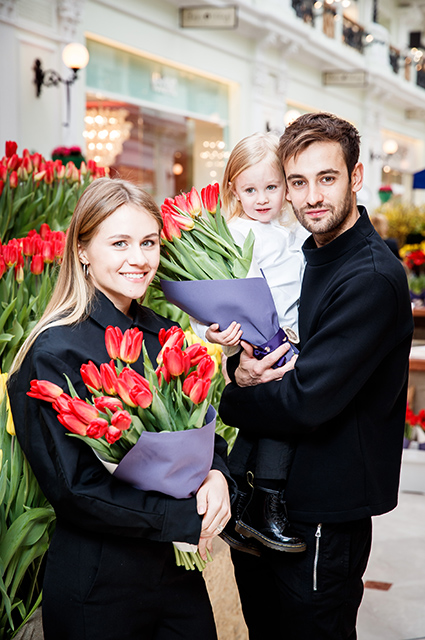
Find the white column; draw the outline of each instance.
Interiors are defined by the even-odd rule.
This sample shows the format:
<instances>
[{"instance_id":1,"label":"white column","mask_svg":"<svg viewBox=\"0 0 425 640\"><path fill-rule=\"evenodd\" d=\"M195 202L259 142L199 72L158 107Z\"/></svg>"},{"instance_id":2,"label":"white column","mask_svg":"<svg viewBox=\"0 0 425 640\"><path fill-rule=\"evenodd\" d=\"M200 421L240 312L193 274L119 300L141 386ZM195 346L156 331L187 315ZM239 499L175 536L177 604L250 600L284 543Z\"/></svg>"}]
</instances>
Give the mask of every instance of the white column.
<instances>
[{"instance_id":1,"label":"white column","mask_svg":"<svg viewBox=\"0 0 425 640\"><path fill-rule=\"evenodd\" d=\"M3 60L2 71L2 88L4 92L3 98L0 102L0 157L4 157L5 141L10 140L16 141L21 149L24 142L20 138L19 115L19 111L17 107L19 103L19 73L17 49L18 49L15 30L12 24L0 22L0 59Z\"/></svg>"}]
</instances>

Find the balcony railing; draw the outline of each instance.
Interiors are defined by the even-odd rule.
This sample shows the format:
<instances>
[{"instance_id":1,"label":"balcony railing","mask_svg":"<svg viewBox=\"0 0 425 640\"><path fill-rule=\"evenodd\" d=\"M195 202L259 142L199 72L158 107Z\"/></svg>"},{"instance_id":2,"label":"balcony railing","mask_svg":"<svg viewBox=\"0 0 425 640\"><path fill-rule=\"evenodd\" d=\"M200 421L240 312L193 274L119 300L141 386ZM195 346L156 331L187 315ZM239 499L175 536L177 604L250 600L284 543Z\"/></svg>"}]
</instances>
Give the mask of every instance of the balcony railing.
<instances>
[{"instance_id":1,"label":"balcony railing","mask_svg":"<svg viewBox=\"0 0 425 640\"><path fill-rule=\"evenodd\" d=\"M315 9L315 0L292 0L292 6L297 16L306 23L320 30L331 39L340 39L346 45L364 54L366 45L371 44L366 37L367 33L363 27L348 17L340 13L341 9L337 10L323 2L319 9ZM425 89L425 56L419 59L412 55L405 55L397 48L389 46L389 66L395 74L420 87Z\"/></svg>"},{"instance_id":2,"label":"balcony railing","mask_svg":"<svg viewBox=\"0 0 425 640\"><path fill-rule=\"evenodd\" d=\"M343 15L343 32L342 37L345 44L355 49L361 53L363 53L364 45L364 39L366 34L364 28L362 27L354 21L347 17Z\"/></svg>"}]
</instances>

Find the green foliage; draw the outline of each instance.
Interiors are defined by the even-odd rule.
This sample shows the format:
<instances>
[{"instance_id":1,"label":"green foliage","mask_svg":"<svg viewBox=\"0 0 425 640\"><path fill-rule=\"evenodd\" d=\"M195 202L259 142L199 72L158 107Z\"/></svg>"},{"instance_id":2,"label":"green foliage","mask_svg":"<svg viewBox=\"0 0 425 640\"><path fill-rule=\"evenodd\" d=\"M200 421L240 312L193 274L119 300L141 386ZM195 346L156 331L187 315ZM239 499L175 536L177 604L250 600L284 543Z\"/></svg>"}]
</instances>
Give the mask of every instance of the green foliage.
<instances>
[{"instance_id":1,"label":"green foliage","mask_svg":"<svg viewBox=\"0 0 425 640\"><path fill-rule=\"evenodd\" d=\"M54 521L54 511L43 495L24 456L15 436L10 435L6 429L8 412L5 395L0 404L0 588L0 639L7 640L13 637L22 624L31 616L41 599L41 593L38 578L41 562L48 547Z\"/></svg>"}]
</instances>

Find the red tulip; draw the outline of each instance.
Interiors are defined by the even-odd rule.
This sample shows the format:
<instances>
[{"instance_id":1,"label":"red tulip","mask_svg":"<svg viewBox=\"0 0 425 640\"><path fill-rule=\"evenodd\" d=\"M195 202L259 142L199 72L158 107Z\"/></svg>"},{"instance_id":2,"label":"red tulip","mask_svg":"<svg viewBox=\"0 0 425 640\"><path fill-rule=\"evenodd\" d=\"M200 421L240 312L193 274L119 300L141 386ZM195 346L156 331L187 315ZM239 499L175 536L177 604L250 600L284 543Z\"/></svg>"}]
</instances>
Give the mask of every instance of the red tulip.
<instances>
[{"instance_id":1,"label":"red tulip","mask_svg":"<svg viewBox=\"0 0 425 640\"><path fill-rule=\"evenodd\" d=\"M201 190L201 196L204 206L210 214L214 214L216 213L219 196L219 185L220 184L216 183L212 185L211 184Z\"/></svg>"},{"instance_id":2,"label":"red tulip","mask_svg":"<svg viewBox=\"0 0 425 640\"><path fill-rule=\"evenodd\" d=\"M114 413L111 419L111 425L116 428L122 431L126 430L130 428L132 422L132 418L128 411L124 410L119 410Z\"/></svg>"},{"instance_id":3,"label":"red tulip","mask_svg":"<svg viewBox=\"0 0 425 640\"><path fill-rule=\"evenodd\" d=\"M120 351L121 343L123 338L123 334L120 328L109 325L105 331L105 343L108 354L111 359L114 360L118 359L120 356Z\"/></svg>"},{"instance_id":4,"label":"red tulip","mask_svg":"<svg viewBox=\"0 0 425 640\"><path fill-rule=\"evenodd\" d=\"M40 229L39 234L43 241L48 239L51 232L49 225L46 223L42 223L40 227Z\"/></svg>"},{"instance_id":5,"label":"red tulip","mask_svg":"<svg viewBox=\"0 0 425 640\"><path fill-rule=\"evenodd\" d=\"M22 239L22 250L24 255L27 256L32 256L34 253L34 236L28 236Z\"/></svg>"},{"instance_id":6,"label":"red tulip","mask_svg":"<svg viewBox=\"0 0 425 640\"><path fill-rule=\"evenodd\" d=\"M13 172L20 166L20 159L18 155L14 154L8 159L7 166L8 171Z\"/></svg>"},{"instance_id":7,"label":"red tulip","mask_svg":"<svg viewBox=\"0 0 425 640\"><path fill-rule=\"evenodd\" d=\"M10 242L2 247L2 252L4 260L7 266L10 267L18 262L19 251L17 246Z\"/></svg>"},{"instance_id":8,"label":"red tulip","mask_svg":"<svg viewBox=\"0 0 425 640\"><path fill-rule=\"evenodd\" d=\"M102 418L97 418L91 422L87 427L86 431L86 435L94 439L97 439L105 435L109 427L109 424L107 420Z\"/></svg>"},{"instance_id":9,"label":"red tulip","mask_svg":"<svg viewBox=\"0 0 425 640\"><path fill-rule=\"evenodd\" d=\"M39 275L43 273L44 269L44 260L42 255L38 254L32 256L32 258L30 266L30 271L35 275Z\"/></svg>"},{"instance_id":10,"label":"red tulip","mask_svg":"<svg viewBox=\"0 0 425 640\"><path fill-rule=\"evenodd\" d=\"M132 407L136 407L137 403L130 397L130 392L134 385L129 386L125 380L120 376L115 383L115 388L116 392L125 404Z\"/></svg>"},{"instance_id":11,"label":"red tulip","mask_svg":"<svg viewBox=\"0 0 425 640\"><path fill-rule=\"evenodd\" d=\"M133 363L137 361L140 356L142 348L143 336L143 332L136 328L125 330L120 347L120 353L119 358L126 363Z\"/></svg>"},{"instance_id":12,"label":"red tulip","mask_svg":"<svg viewBox=\"0 0 425 640\"><path fill-rule=\"evenodd\" d=\"M173 237L181 238L181 233L180 229L176 223L171 215L165 215L163 210L162 212L163 222L163 228L161 232L161 238L165 239L168 241L172 242Z\"/></svg>"},{"instance_id":13,"label":"red tulip","mask_svg":"<svg viewBox=\"0 0 425 640\"><path fill-rule=\"evenodd\" d=\"M16 171L12 171L9 176L9 183L11 188L17 188L18 184L18 176Z\"/></svg>"},{"instance_id":14,"label":"red tulip","mask_svg":"<svg viewBox=\"0 0 425 640\"><path fill-rule=\"evenodd\" d=\"M3 182L4 181L8 178L7 177L8 174L7 167L0 163L0 178Z\"/></svg>"},{"instance_id":15,"label":"red tulip","mask_svg":"<svg viewBox=\"0 0 425 640\"><path fill-rule=\"evenodd\" d=\"M0 255L0 278L3 276L7 269L7 268L6 264L2 255Z\"/></svg>"},{"instance_id":16,"label":"red tulip","mask_svg":"<svg viewBox=\"0 0 425 640\"><path fill-rule=\"evenodd\" d=\"M4 185L4 180L0 180L0 198L2 194L3 193Z\"/></svg>"},{"instance_id":17,"label":"red tulip","mask_svg":"<svg viewBox=\"0 0 425 640\"><path fill-rule=\"evenodd\" d=\"M163 380L168 384L171 380L171 376L168 371L164 366L158 366L155 372L156 373L159 384L161 385Z\"/></svg>"},{"instance_id":18,"label":"red tulip","mask_svg":"<svg viewBox=\"0 0 425 640\"><path fill-rule=\"evenodd\" d=\"M33 172L33 164L30 156L24 156L22 160L21 167L25 169L29 175L30 174Z\"/></svg>"},{"instance_id":19,"label":"red tulip","mask_svg":"<svg viewBox=\"0 0 425 640\"><path fill-rule=\"evenodd\" d=\"M31 380L30 383L30 391L26 393L28 396L49 402L53 402L63 393L63 389L57 385L53 383L46 380Z\"/></svg>"},{"instance_id":20,"label":"red tulip","mask_svg":"<svg viewBox=\"0 0 425 640\"><path fill-rule=\"evenodd\" d=\"M71 412L81 420L87 424L99 417L98 409L92 405L77 397L74 397L69 403L69 411Z\"/></svg>"},{"instance_id":21,"label":"red tulip","mask_svg":"<svg viewBox=\"0 0 425 640\"><path fill-rule=\"evenodd\" d=\"M200 197L196 189L193 186L191 190L186 196L187 200L187 207L189 212L192 217L198 217L202 212L202 205Z\"/></svg>"},{"instance_id":22,"label":"red tulip","mask_svg":"<svg viewBox=\"0 0 425 640\"><path fill-rule=\"evenodd\" d=\"M52 404L52 408L59 413L68 413L70 412L69 403L72 399L67 393L63 392L62 394L58 396Z\"/></svg>"},{"instance_id":23,"label":"red tulip","mask_svg":"<svg viewBox=\"0 0 425 640\"><path fill-rule=\"evenodd\" d=\"M42 161L42 157L40 153L36 153L30 156L33 164L34 170L34 171L38 171L41 163Z\"/></svg>"},{"instance_id":24,"label":"red tulip","mask_svg":"<svg viewBox=\"0 0 425 640\"><path fill-rule=\"evenodd\" d=\"M42 250L41 252L45 263L49 264L53 263L53 262L55 258L55 250L54 245L55 244L50 241L44 241L42 246Z\"/></svg>"},{"instance_id":25,"label":"red tulip","mask_svg":"<svg viewBox=\"0 0 425 640\"><path fill-rule=\"evenodd\" d=\"M172 347L170 348L166 347L163 351L162 358L163 356L163 365L168 371L172 377L177 377L184 373L187 374L190 368L190 358L188 354L184 352L178 347Z\"/></svg>"},{"instance_id":26,"label":"red tulip","mask_svg":"<svg viewBox=\"0 0 425 640\"><path fill-rule=\"evenodd\" d=\"M209 355L206 355L199 363L196 371L199 377L204 380L208 378L210 379L213 377L215 370L215 363Z\"/></svg>"},{"instance_id":27,"label":"red tulip","mask_svg":"<svg viewBox=\"0 0 425 640\"><path fill-rule=\"evenodd\" d=\"M91 361L86 364L81 365L80 370L81 376L85 384L89 389L92 388L98 390L98 391L102 389L102 380L100 372L96 365Z\"/></svg>"},{"instance_id":28,"label":"red tulip","mask_svg":"<svg viewBox=\"0 0 425 640\"><path fill-rule=\"evenodd\" d=\"M107 430L105 434L105 438L106 440L109 444L113 444L120 438L122 434L121 430L111 425L109 425Z\"/></svg>"},{"instance_id":29,"label":"red tulip","mask_svg":"<svg viewBox=\"0 0 425 640\"><path fill-rule=\"evenodd\" d=\"M109 395L116 395L116 386L117 377L113 363L102 363L100 366L100 370L102 382L102 386L105 392Z\"/></svg>"},{"instance_id":30,"label":"red tulip","mask_svg":"<svg viewBox=\"0 0 425 640\"><path fill-rule=\"evenodd\" d=\"M56 239L53 241L55 258L60 260L63 256L65 247L65 240Z\"/></svg>"},{"instance_id":31,"label":"red tulip","mask_svg":"<svg viewBox=\"0 0 425 640\"><path fill-rule=\"evenodd\" d=\"M158 336L162 348L169 347L177 346L180 348L182 347L185 339L185 335L183 331L179 326L173 325L170 329L166 330L163 328L160 329Z\"/></svg>"},{"instance_id":32,"label":"red tulip","mask_svg":"<svg viewBox=\"0 0 425 640\"><path fill-rule=\"evenodd\" d=\"M162 235L170 242L174 236L180 239L181 235L181 229L189 230L193 228L194 224L194 220L188 215L183 215L175 209L173 201L167 198L161 206L161 211L164 224Z\"/></svg>"},{"instance_id":33,"label":"red tulip","mask_svg":"<svg viewBox=\"0 0 425 640\"><path fill-rule=\"evenodd\" d=\"M174 206L184 212L189 213L188 205L187 200L186 194L181 193L175 196L174 200L166 198L163 203L171 207L171 213L175 213Z\"/></svg>"},{"instance_id":34,"label":"red tulip","mask_svg":"<svg viewBox=\"0 0 425 640\"><path fill-rule=\"evenodd\" d=\"M107 409L113 412L124 409L121 402L118 398L107 396L94 397L94 404L97 410L103 412Z\"/></svg>"},{"instance_id":35,"label":"red tulip","mask_svg":"<svg viewBox=\"0 0 425 640\"><path fill-rule=\"evenodd\" d=\"M182 389L184 394L187 395L194 404L199 404L205 400L208 394L211 383L211 379L202 380L197 376L196 372L192 372L184 381Z\"/></svg>"},{"instance_id":36,"label":"red tulip","mask_svg":"<svg viewBox=\"0 0 425 640\"><path fill-rule=\"evenodd\" d=\"M57 418L61 424L67 428L70 432L76 433L80 435L85 436L87 431L87 424L78 419L74 414L70 413L58 413Z\"/></svg>"},{"instance_id":37,"label":"red tulip","mask_svg":"<svg viewBox=\"0 0 425 640\"><path fill-rule=\"evenodd\" d=\"M6 141L5 146L5 153L6 157L10 157L16 154L17 148L18 146L16 142L12 141Z\"/></svg>"},{"instance_id":38,"label":"red tulip","mask_svg":"<svg viewBox=\"0 0 425 640\"><path fill-rule=\"evenodd\" d=\"M119 378L125 380L129 387L132 387L136 385L143 386L147 388L150 388L148 380L140 374L134 370L126 366L120 374Z\"/></svg>"},{"instance_id":39,"label":"red tulip","mask_svg":"<svg viewBox=\"0 0 425 640\"><path fill-rule=\"evenodd\" d=\"M151 389L141 385L137 385L131 388L129 393L132 401L138 406L144 409L150 406L151 402L152 404L153 397Z\"/></svg>"},{"instance_id":40,"label":"red tulip","mask_svg":"<svg viewBox=\"0 0 425 640\"><path fill-rule=\"evenodd\" d=\"M50 165L46 167L46 171L44 179L45 183L49 185L53 183L55 175L54 174L54 167Z\"/></svg>"},{"instance_id":41,"label":"red tulip","mask_svg":"<svg viewBox=\"0 0 425 640\"><path fill-rule=\"evenodd\" d=\"M199 343L194 343L185 349L185 353L189 355L191 363L191 366L195 366L197 364L201 361L203 357L207 355L207 348Z\"/></svg>"}]
</instances>

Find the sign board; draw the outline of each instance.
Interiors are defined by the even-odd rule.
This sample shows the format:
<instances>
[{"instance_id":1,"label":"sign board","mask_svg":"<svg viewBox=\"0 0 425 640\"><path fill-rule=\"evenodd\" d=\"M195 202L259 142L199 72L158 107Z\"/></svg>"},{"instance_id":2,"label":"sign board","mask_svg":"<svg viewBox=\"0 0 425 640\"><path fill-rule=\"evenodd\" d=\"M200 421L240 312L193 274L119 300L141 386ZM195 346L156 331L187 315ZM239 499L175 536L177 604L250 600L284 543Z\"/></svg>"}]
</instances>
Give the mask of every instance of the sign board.
<instances>
[{"instance_id":1,"label":"sign board","mask_svg":"<svg viewBox=\"0 0 425 640\"><path fill-rule=\"evenodd\" d=\"M417 109L410 109L406 110L406 117L407 119L418 120L425 120L425 109L419 109L421 108Z\"/></svg>"},{"instance_id":2,"label":"sign board","mask_svg":"<svg viewBox=\"0 0 425 640\"><path fill-rule=\"evenodd\" d=\"M322 81L324 85L344 86L359 87L367 87L367 76L365 71L359 70L361 71L349 71L351 72L335 71L323 72L322 77Z\"/></svg>"},{"instance_id":3,"label":"sign board","mask_svg":"<svg viewBox=\"0 0 425 640\"><path fill-rule=\"evenodd\" d=\"M222 6L206 5L200 6L182 7L179 9L180 27L185 28L200 28L223 29L233 29L237 27L237 9L236 5L226 5Z\"/></svg>"}]
</instances>

